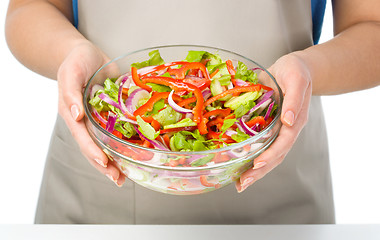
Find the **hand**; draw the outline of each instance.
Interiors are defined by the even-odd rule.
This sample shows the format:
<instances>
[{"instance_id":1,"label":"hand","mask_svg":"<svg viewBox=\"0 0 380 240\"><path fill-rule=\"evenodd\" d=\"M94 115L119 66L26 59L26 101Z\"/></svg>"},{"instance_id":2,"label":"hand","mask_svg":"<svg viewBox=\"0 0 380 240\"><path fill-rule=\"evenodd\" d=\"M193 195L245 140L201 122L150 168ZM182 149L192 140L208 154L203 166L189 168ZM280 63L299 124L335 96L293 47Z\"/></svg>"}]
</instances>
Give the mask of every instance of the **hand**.
<instances>
[{"instance_id":1,"label":"hand","mask_svg":"<svg viewBox=\"0 0 380 240\"><path fill-rule=\"evenodd\" d=\"M83 42L76 46L68 55L59 68L57 76L58 81L59 97L58 107L59 113L64 119L74 138L77 142L83 155L87 158L90 164L113 181L120 187L125 181L125 177L114 164L112 161L108 161L107 157L104 153L92 140L86 128L84 121L84 108L82 102L83 94L82 96L83 89L90 78L96 70L109 60L99 49L89 42Z\"/></svg>"},{"instance_id":2,"label":"hand","mask_svg":"<svg viewBox=\"0 0 380 240\"><path fill-rule=\"evenodd\" d=\"M277 138L270 147L254 160L254 167L248 170L241 175L240 180L236 182L236 188L238 192L242 192L256 181L263 177L281 163L294 144L299 134L307 122L309 105L312 92L312 83L310 73L308 68L301 57L297 56L297 52L284 56L277 60L275 64L268 69L276 79L284 94L284 100L282 110L281 120L283 124Z\"/></svg>"}]
</instances>

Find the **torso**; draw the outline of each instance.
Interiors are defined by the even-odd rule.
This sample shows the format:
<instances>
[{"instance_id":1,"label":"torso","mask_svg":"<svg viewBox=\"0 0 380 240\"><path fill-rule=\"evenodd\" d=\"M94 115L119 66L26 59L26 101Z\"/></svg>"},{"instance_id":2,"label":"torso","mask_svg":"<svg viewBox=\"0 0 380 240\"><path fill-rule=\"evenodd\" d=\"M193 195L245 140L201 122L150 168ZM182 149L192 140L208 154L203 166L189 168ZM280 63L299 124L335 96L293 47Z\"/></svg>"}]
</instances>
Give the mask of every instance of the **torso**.
<instances>
[{"instance_id":1,"label":"torso","mask_svg":"<svg viewBox=\"0 0 380 240\"><path fill-rule=\"evenodd\" d=\"M70 218L61 217L59 212L53 216L43 211L43 207L54 209L54 204L46 201L48 193L53 191L54 182L48 182L45 175L37 221L81 221L85 223L126 223L149 224L227 224L250 223L334 223L334 213L326 137L321 103L319 97L313 97L311 101L309 122L300 135L294 147L281 165L240 195L232 185L210 193L193 196L173 196L151 191L128 181L122 189L113 186L102 176L93 169L80 154L76 145L62 119L58 120L45 174L49 175L60 170L60 174L56 178L56 184L64 185L61 189L68 197L71 204L58 200L56 204L62 204L67 209L61 215L75 215L76 209L82 212L82 217ZM166 0L162 1L122 0L105 1L97 0L80 0L78 4L79 20L78 28L84 36L96 44L111 58L139 49L154 46L174 44L193 44L213 46L227 49L248 57L267 67L284 54L313 45L311 9L310 2L302 0L244 0L240 1L224 0L202 0L186 1ZM66 158L57 156L59 151L71 151L70 156ZM62 165L75 166L76 171L58 169ZM59 193L55 194L49 198L59 198ZM73 178L66 177L70 174L78 174ZM96 206L92 206L94 198L97 198Z\"/></svg>"}]
</instances>

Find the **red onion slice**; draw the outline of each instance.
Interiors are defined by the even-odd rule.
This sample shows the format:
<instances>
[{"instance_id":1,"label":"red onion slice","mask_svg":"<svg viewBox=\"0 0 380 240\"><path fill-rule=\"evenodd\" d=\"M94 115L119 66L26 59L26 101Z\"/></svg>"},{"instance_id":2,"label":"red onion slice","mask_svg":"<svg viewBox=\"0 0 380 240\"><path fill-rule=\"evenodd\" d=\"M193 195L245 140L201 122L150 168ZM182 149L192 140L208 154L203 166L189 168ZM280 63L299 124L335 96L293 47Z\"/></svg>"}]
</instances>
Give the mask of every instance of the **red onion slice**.
<instances>
[{"instance_id":1,"label":"red onion slice","mask_svg":"<svg viewBox=\"0 0 380 240\"><path fill-rule=\"evenodd\" d=\"M238 86L248 86L251 84L247 82L240 79L235 79L235 84Z\"/></svg>"},{"instance_id":2,"label":"red onion slice","mask_svg":"<svg viewBox=\"0 0 380 240\"><path fill-rule=\"evenodd\" d=\"M240 118L239 121L240 124L245 133L246 133L251 136L253 136L257 134L258 132L255 131L246 125L246 124L243 120L243 118Z\"/></svg>"},{"instance_id":3,"label":"red onion slice","mask_svg":"<svg viewBox=\"0 0 380 240\"><path fill-rule=\"evenodd\" d=\"M230 137L233 135L237 134L237 132L233 130L226 130L225 134Z\"/></svg>"},{"instance_id":4,"label":"red onion slice","mask_svg":"<svg viewBox=\"0 0 380 240\"><path fill-rule=\"evenodd\" d=\"M248 118L247 119L251 117L255 111L260 111L260 113L268 106L271 101L272 101L270 97L273 95L274 91L272 90L273 91L269 91L264 94L259 101L252 109L248 111L249 112L242 117Z\"/></svg>"},{"instance_id":5,"label":"red onion slice","mask_svg":"<svg viewBox=\"0 0 380 240\"><path fill-rule=\"evenodd\" d=\"M104 87L98 84L94 84L91 89L90 94L90 98L92 99L95 95L97 91L105 89L103 88Z\"/></svg>"},{"instance_id":6,"label":"red onion slice","mask_svg":"<svg viewBox=\"0 0 380 240\"><path fill-rule=\"evenodd\" d=\"M119 101L120 108L122 111L124 115L128 110L129 114L130 112L125 105L123 100L122 97L122 91L125 84L127 84L129 85L131 81L129 77L127 76L125 76L122 80L119 87L118 96L118 103Z\"/></svg>"},{"instance_id":7,"label":"red onion slice","mask_svg":"<svg viewBox=\"0 0 380 240\"><path fill-rule=\"evenodd\" d=\"M115 107L116 108L121 109L119 104L110 98L107 94L103 93L100 93L98 97L107 103Z\"/></svg>"},{"instance_id":8,"label":"red onion slice","mask_svg":"<svg viewBox=\"0 0 380 240\"><path fill-rule=\"evenodd\" d=\"M206 90L202 91L202 95L205 101L209 98L212 94L210 89L204 89Z\"/></svg>"},{"instance_id":9,"label":"red onion slice","mask_svg":"<svg viewBox=\"0 0 380 240\"><path fill-rule=\"evenodd\" d=\"M133 124L136 125L137 125L137 121L135 121L124 116L119 116L119 120L122 121L128 122Z\"/></svg>"},{"instance_id":10,"label":"red onion slice","mask_svg":"<svg viewBox=\"0 0 380 240\"><path fill-rule=\"evenodd\" d=\"M137 126L134 126L134 127L136 131L139 135L142 138L146 140L151 143L154 147L160 150L169 151L171 150L169 149L160 142L161 141L155 140L151 140L144 136L140 130L139 130Z\"/></svg>"},{"instance_id":11,"label":"red onion slice","mask_svg":"<svg viewBox=\"0 0 380 240\"><path fill-rule=\"evenodd\" d=\"M120 76L115 82L116 85L120 86L120 85L125 78L129 78L130 80L130 82L132 82L131 79L131 73L129 72L127 73L126 73Z\"/></svg>"},{"instance_id":12,"label":"red onion slice","mask_svg":"<svg viewBox=\"0 0 380 240\"><path fill-rule=\"evenodd\" d=\"M266 113L264 117L264 120L267 120L269 117L271 112L274 105L274 102L272 102L269 106Z\"/></svg>"},{"instance_id":13,"label":"red onion slice","mask_svg":"<svg viewBox=\"0 0 380 240\"><path fill-rule=\"evenodd\" d=\"M116 116L113 112L109 111L108 114L108 121L106 125L106 130L111 133L114 131L114 127L117 119L117 114Z\"/></svg>"},{"instance_id":14,"label":"red onion slice","mask_svg":"<svg viewBox=\"0 0 380 240\"><path fill-rule=\"evenodd\" d=\"M144 67L137 70L137 73L140 75L144 75L155 71L153 70L158 66L146 66L148 67Z\"/></svg>"},{"instance_id":15,"label":"red onion slice","mask_svg":"<svg viewBox=\"0 0 380 240\"><path fill-rule=\"evenodd\" d=\"M174 101L172 97L174 92L173 90L172 90L169 95L168 98L168 102L171 107L176 111L180 113L192 113L192 110L184 108L181 107L177 105Z\"/></svg>"},{"instance_id":16,"label":"red onion slice","mask_svg":"<svg viewBox=\"0 0 380 240\"><path fill-rule=\"evenodd\" d=\"M93 112L95 115L99 120L100 121L104 124L106 125L107 123L107 121L98 113L96 109L94 109Z\"/></svg>"},{"instance_id":17,"label":"red onion slice","mask_svg":"<svg viewBox=\"0 0 380 240\"><path fill-rule=\"evenodd\" d=\"M260 132L261 131L261 127L260 124L256 123L258 124L256 124L253 126L252 127L253 130L257 132Z\"/></svg>"},{"instance_id":18,"label":"red onion slice","mask_svg":"<svg viewBox=\"0 0 380 240\"><path fill-rule=\"evenodd\" d=\"M125 104L128 111L133 114L136 109L138 104L141 99L147 99L151 96L150 95L148 91L144 89L138 88L131 93L127 99Z\"/></svg>"},{"instance_id":19,"label":"red onion slice","mask_svg":"<svg viewBox=\"0 0 380 240\"><path fill-rule=\"evenodd\" d=\"M193 120L194 115L191 113L186 113L185 118L188 118Z\"/></svg>"}]
</instances>

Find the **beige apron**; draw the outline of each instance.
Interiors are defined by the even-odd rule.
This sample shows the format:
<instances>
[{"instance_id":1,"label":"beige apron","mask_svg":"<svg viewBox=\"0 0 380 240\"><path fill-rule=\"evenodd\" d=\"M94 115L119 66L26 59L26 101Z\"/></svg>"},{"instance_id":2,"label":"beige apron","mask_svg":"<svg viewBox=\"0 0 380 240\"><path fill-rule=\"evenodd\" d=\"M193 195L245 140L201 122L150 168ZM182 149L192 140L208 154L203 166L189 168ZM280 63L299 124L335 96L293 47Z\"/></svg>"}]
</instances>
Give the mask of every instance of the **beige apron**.
<instances>
[{"instance_id":1,"label":"beige apron","mask_svg":"<svg viewBox=\"0 0 380 240\"><path fill-rule=\"evenodd\" d=\"M36 223L116 223L139 224L281 224L334 223L334 210L325 125L319 97L313 97L311 102L309 122L300 135L294 147L281 165L241 194L237 193L233 184L210 193L192 196L174 196L148 190L128 180L123 187L119 188L94 169L80 153L78 148L63 120L59 116L53 134L47 160L36 217ZM148 47L172 44L191 44L206 45L223 48L242 54L268 67L279 57L292 51L303 49L312 44L312 26L310 0L201 0L189 1L167 0L110 0L79 0L79 30L88 38L113 58L130 51Z\"/></svg>"}]
</instances>

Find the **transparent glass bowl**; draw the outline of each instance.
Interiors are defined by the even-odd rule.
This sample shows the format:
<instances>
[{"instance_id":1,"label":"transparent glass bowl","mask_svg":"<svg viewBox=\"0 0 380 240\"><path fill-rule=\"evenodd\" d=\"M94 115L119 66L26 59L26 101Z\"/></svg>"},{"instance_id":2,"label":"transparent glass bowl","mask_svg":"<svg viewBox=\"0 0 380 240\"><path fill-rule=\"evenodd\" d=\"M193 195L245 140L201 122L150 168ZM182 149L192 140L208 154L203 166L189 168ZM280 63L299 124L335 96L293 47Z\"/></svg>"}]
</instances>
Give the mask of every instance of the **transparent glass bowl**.
<instances>
[{"instance_id":1,"label":"transparent glass bowl","mask_svg":"<svg viewBox=\"0 0 380 240\"><path fill-rule=\"evenodd\" d=\"M242 173L253 166L253 159L270 146L277 136L281 126L280 116L283 98L281 90L274 78L270 73L257 63L245 57L229 51L212 47L188 45L172 45L144 49L126 54L111 61L100 68L91 78L86 86L83 98L86 116L85 121L88 131L94 141L108 156L112 160L116 162L120 170L131 180L147 188L160 192L177 195L188 195L206 193L225 186L237 180ZM92 88L96 84L102 85L107 77L117 77L129 71L132 63L144 61L149 58L148 53L157 48L165 62L171 62L185 59L189 50L203 50L213 53L217 53L225 60L229 59L243 62L247 65L248 69L261 68L265 70L259 76L259 82L275 89L272 97L278 105L277 112L269 126L258 134L245 141L219 149L197 152L178 152L158 150L135 145L120 139L103 129L92 117L92 106L88 103ZM212 165L197 167L173 167L154 164L162 158L169 159L177 159L181 158L202 160L224 158L229 158L230 160Z\"/></svg>"}]
</instances>

